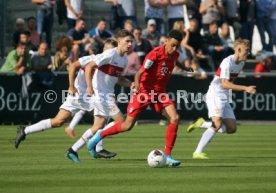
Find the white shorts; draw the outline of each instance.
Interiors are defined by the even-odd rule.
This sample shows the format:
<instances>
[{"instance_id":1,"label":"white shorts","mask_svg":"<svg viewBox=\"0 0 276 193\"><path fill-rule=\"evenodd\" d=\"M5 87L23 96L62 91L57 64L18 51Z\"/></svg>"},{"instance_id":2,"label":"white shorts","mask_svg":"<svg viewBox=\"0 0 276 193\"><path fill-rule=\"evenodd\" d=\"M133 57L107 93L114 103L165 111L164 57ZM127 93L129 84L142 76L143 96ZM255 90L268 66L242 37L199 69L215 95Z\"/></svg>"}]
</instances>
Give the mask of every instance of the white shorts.
<instances>
[{"instance_id":1,"label":"white shorts","mask_svg":"<svg viewBox=\"0 0 276 193\"><path fill-rule=\"evenodd\" d=\"M120 112L120 110L117 105L115 99L116 98L103 96L96 95L98 96L93 95L94 109L94 115L99 115L105 117L105 118L114 116Z\"/></svg>"},{"instance_id":2,"label":"white shorts","mask_svg":"<svg viewBox=\"0 0 276 193\"><path fill-rule=\"evenodd\" d=\"M224 100L221 100L219 97L213 96L216 95L208 92L206 96L206 101L208 110L208 114L209 118L214 117L220 117L224 119L236 119L232 108L229 103Z\"/></svg>"},{"instance_id":3,"label":"white shorts","mask_svg":"<svg viewBox=\"0 0 276 193\"><path fill-rule=\"evenodd\" d=\"M75 97L68 95L65 102L60 106L60 109L64 109L74 114L80 110L84 110L88 112L91 112L94 108L94 104L92 98L87 99L87 97L85 100L80 97Z\"/></svg>"}]
</instances>

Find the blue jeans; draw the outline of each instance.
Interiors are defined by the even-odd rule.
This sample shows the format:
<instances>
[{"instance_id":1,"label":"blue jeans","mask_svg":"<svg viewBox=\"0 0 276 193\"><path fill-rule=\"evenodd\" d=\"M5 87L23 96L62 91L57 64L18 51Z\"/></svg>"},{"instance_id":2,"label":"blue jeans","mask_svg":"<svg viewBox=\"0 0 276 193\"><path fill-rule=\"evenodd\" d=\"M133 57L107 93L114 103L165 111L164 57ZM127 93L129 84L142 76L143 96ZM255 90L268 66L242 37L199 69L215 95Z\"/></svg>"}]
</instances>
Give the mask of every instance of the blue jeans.
<instances>
[{"instance_id":1,"label":"blue jeans","mask_svg":"<svg viewBox=\"0 0 276 193\"><path fill-rule=\"evenodd\" d=\"M273 44L276 49L276 19L270 19L269 22L270 27L271 27L273 38Z\"/></svg>"},{"instance_id":2,"label":"blue jeans","mask_svg":"<svg viewBox=\"0 0 276 193\"><path fill-rule=\"evenodd\" d=\"M264 50L268 51L272 51L273 49L273 36L271 28L269 22L269 18L264 17L262 18L257 18L256 22L257 26L260 36L262 44ZM269 39L268 41L268 45L266 42L265 36L265 32L269 33L268 34Z\"/></svg>"},{"instance_id":3,"label":"blue jeans","mask_svg":"<svg viewBox=\"0 0 276 193\"><path fill-rule=\"evenodd\" d=\"M241 32L241 37L242 39L246 39L250 41L250 54L251 52L252 45L252 41L254 26L254 22L244 22L240 24L242 25Z\"/></svg>"},{"instance_id":4,"label":"blue jeans","mask_svg":"<svg viewBox=\"0 0 276 193\"><path fill-rule=\"evenodd\" d=\"M37 11L37 31L40 37L40 40L42 40L43 36L43 32L47 33L46 34L46 41L48 45L48 46L51 50L52 32L52 28L54 20L54 10L52 9L40 9L38 10Z\"/></svg>"}]
</instances>

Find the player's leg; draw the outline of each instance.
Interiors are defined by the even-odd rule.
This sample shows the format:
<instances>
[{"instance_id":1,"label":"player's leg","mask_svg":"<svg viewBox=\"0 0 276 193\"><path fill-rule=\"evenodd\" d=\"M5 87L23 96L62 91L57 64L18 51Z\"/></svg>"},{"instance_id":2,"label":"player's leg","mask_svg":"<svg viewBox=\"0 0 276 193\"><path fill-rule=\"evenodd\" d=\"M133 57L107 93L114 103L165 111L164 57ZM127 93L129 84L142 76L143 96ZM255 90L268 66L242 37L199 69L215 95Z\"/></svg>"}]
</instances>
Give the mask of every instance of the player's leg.
<instances>
[{"instance_id":1,"label":"player's leg","mask_svg":"<svg viewBox=\"0 0 276 193\"><path fill-rule=\"evenodd\" d=\"M195 129L200 128L207 129L211 127L212 125L212 121L207 121L203 118L201 117L199 118L187 127L186 131L188 132L186 133L189 133L193 131ZM220 133L225 133L225 130L222 128L221 128L217 131Z\"/></svg>"},{"instance_id":2,"label":"player's leg","mask_svg":"<svg viewBox=\"0 0 276 193\"><path fill-rule=\"evenodd\" d=\"M66 151L66 156L73 161L77 163L81 161L79 160L78 156L77 151L85 145L89 138L91 138L93 135L93 130L97 131L99 129L103 127L105 123L105 118L97 115L98 116L94 116L94 123L92 127L92 128L86 130L82 136L77 142L73 144L73 146ZM95 155L92 156L95 157ZM95 153L94 151L93 153Z\"/></svg>"},{"instance_id":3,"label":"player's leg","mask_svg":"<svg viewBox=\"0 0 276 193\"><path fill-rule=\"evenodd\" d=\"M103 140L104 139L100 140L98 144L96 146L96 158L111 158L116 156L118 154L114 152L110 152L103 148ZM106 125L103 129L103 131L112 126L116 123L120 121L123 121L124 117L123 119L123 115L120 111L119 113L113 116L112 115L112 119L115 121L109 123L109 124Z\"/></svg>"},{"instance_id":4,"label":"player's leg","mask_svg":"<svg viewBox=\"0 0 276 193\"><path fill-rule=\"evenodd\" d=\"M178 124L179 120L179 116L176 110L174 105L169 105L162 109L162 115L164 115L168 120L168 125L166 131L166 143L164 153L167 159L167 165L173 166L177 166L181 164L181 162L177 160L174 160L171 155L171 152L175 143L176 138L177 136Z\"/></svg>"},{"instance_id":5,"label":"player's leg","mask_svg":"<svg viewBox=\"0 0 276 193\"><path fill-rule=\"evenodd\" d=\"M21 126L18 128L18 132L15 141L15 146L17 149L21 141L23 141L26 137L28 135L32 133L40 132L51 128L54 128L62 126L71 116L71 112L64 109L60 109L58 113L54 118L50 119L46 119L32 125L25 127Z\"/></svg>"},{"instance_id":6,"label":"player's leg","mask_svg":"<svg viewBox=\"0 0 276 193\"><path fill-rule=\"evenodd\" d=\"M202 135L202 136L194 153L193 154L193 158L196 159L208 159L208 158L205 153L203 153L204 148L206 147L211 140L215 137L216 133L221 127L226 127L223 125L223 121L221 117L212 117L212 126L207 129Z\"/></svg>"},{"instance_id":7,"label":"player's leg","mask_svg":"<svg viewBox=\"0 0 276 193\"><path fill-rule=\"evenodd\" d=\"M237 129L237 127L236 120L234 119L225 118L227 119L223 119L223 122L226 128L226 130L227 134L231 134L236 133Z\"/></svg>"},{"instance_id":8,"label":"player's leg","mask_svg":"<svg viewBox=\"0 0 276 193\"><path fill-rule=\"evenodd\" d=\"M74 138L76 136L75 131L74 132L76 126L82 118L86 112L87 111L81 110L80 110L76 113L75 114L68 127L65 128L65 133L70 137Z\"/></svg>"}]
</instances>

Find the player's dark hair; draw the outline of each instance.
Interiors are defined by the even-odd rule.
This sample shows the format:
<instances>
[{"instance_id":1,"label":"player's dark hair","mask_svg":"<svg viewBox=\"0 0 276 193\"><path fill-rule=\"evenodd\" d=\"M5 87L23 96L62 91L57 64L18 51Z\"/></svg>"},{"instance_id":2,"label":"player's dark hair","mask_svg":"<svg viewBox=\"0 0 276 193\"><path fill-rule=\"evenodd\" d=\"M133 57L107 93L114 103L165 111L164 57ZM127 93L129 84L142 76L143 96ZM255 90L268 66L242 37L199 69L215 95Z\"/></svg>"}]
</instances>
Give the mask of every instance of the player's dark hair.
<instances>
[{"instance_id":1,"label":"player's dark hair","mask_svg":"<svg viewBox=\"0 0 276 193\"><path fill-rule=\"evenodd\" d=\"M118 45L117 41L113 39L110 38L106 40L105 43L105 44L109 44L113 46L113 47L117 47Z\"/></svg>"},{"instance_id":2,"label":"player's dark hair","mask_svg":"<svg viewBox=\"0 0 276 193\"><path fill-rule=\"evenodd\" d=\"M118 32L116 35L117 38L123 38L128 36L132 36L130 37L134 38L133 34L130 32L124 29L122 29L119 31Z\"/></svg>"},{"instance_id":3,"label":"player's dark hair","mask_svg":"<svg viewBox=\"0 0 276 193\"><path fill-rule=\"evenodd\" d=\"M30 20L35 20L37 19L33 16L31 16L26 19L28 23Z\"/></svg>"},{"instance_id":4,"label":"player's dark hair","mask_svg":"<svg viewBox=\"0 0 276 193\"><path fill-rule=\"evenodd\" d=\"M171 38L173 38L179 41L180 43L182 41L183 37L183 35L181 31L177 30L171 30L168 35L169 40Z\"/></svg>"}]
</instances>

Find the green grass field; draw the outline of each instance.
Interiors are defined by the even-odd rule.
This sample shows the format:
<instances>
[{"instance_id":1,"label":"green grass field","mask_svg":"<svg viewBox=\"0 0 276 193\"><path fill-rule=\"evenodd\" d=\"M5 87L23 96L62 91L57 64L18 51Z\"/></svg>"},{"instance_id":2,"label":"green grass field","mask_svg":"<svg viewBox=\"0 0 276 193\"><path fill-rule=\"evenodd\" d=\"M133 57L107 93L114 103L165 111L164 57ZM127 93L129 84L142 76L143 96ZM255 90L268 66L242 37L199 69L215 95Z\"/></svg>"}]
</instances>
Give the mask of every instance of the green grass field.
<instances>
[{"instance_id":1,"label":"green grass field","mask_svg":"<svg viewBox=\"0 0 276 193\"><path fill-rule=\"evenodd\" d=\"M184 131L185 125L180 125L177 141L173 153L174 157L182 161L180 168L149 168L146 161L147 153L156 148L163 149L164 143L165 127L156 125L139 125L130 132L125 133L106 139L105 144L106 149L114 151L118 153L117 157L107 160L102 160L91 159L85 147L78 152L82 163L76 165L64 156L64 151L76 141L65 136L63 128L55 129L31 135L21 144L18 150L14 149L15 126L0 126L0 193L122 193L204 193L276 193L276 125L240 125L237 134L231 135L218 134L214 140L207 146L206 152L211 159L207 160L192 160L191 156L203 131L199 129L188 135ZM79 137L88 125L81 125L77 131Z\"/></svg>"}]
</instances>

